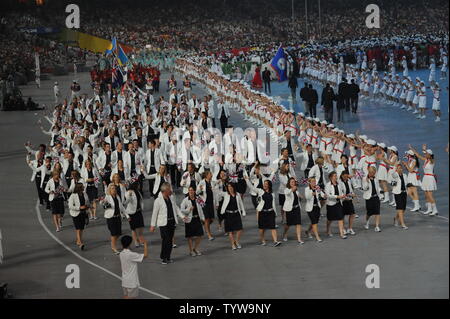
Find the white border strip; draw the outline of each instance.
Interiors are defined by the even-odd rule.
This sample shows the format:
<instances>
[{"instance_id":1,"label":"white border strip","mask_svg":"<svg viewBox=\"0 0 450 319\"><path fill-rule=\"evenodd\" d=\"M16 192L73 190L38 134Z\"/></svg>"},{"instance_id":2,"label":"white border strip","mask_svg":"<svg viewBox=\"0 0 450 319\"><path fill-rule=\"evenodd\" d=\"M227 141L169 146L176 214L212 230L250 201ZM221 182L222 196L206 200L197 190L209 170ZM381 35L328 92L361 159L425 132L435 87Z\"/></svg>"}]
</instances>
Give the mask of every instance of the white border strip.
<instances>
[{"instance_id":1,"label":"white border strip","mask_svg":"<svg viewBox=\"0 0 450 319\"><path fill-rule=\"evenodd\" d=\"M48 234L52 238L59 244L71 253L81 260L99 269L121 281L122 277L110 271L91 261L83 257L77 253L65 244L52 233L48 228L43 221L40 210L39 206L39 202L38 200L35 207L38 220L41 225ZM143 286L138 288L143 291L163 299L171 299L168 297L163 295L145 288Z\"/></svg>"}]
</instances>

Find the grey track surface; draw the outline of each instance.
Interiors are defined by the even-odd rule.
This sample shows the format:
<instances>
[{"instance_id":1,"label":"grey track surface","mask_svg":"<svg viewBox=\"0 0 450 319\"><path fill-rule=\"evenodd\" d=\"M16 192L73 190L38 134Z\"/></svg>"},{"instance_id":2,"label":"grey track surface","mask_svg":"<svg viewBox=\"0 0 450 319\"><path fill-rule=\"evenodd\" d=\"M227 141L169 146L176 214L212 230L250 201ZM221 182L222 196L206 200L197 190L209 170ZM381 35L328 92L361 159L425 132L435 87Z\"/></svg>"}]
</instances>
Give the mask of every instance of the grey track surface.
<instances>
[{"instance_id":1,"label":"grey track surface","mask_svg":"<svg viewBox=\"0 0 450 319\"><path fill-rule=\"evenodd\" d=\"M244 219L243 249L235 252L230 249L228 239L216 231L216 224L212 224L217 237L213 242L203 241L201 245L204 256L193 258L188 256L183 226L177 227L176 240L178 245L173 254L175 263L165 266L159 264L159 233L150 234L146 228L145 236L150 242L150 257L139 268L141 286L170 298L449 298L449 239L448 219L426 217L409 212L406 217L410 230L402 231L392 226L394 208L382 206L382 233L362 229L363 219L358 219L354 228L357 235L346 240L327 238L320 244L307 240L305 245L298 247L291 232L291 240L277 248L257 246L257 220L248 194L244 201L249 215ZM0 281L8 281L10 289L17 298L121 298L120 281L106 272L87 263L70 252L52 238L39 223L37 214L41 214L44 224L53 232L49 211L36 209L37 197L34 184L30 183L31 172L25 162L24 142L29 140L35 145L49 140L41 133L36 120L44 114L36 112L1 112L0 117L0 164L1 192L0 227L3 233L4 262L0 267ZM64 222L65 226L62 232L54 235L64 244L95 264L120 276L119 258L110 254L109 235L103 218L90 224L85 232L86 251L81 253L75 247L72 223L67 213ZM68 93L72 75L43 80L41 90L31 86L22 87L24 95L29 95L39 102L51 105L53 80L57 80L64 94ZM378 264L381 272L381 289L367 289L365 285L365 269L368 264ZM81 272L81 289L67 289L65 285L67 264L78 264ZM442 215L448 216L448 179L444 190L439 193L438 204ZM78 74L83 91L89 92L89 73ZM146 191L144 219L148 225L152 203ZM233 113L231 123L237 127L249 127L238 114ZM364 125L363 131L370 136L380 133L375 126ZM442 171L448 176L448 158L439 162ZM141 291L140 298L159 298L149 292ZM356 205L359 215L365 215L362 200ZM304 224L308 225L308 218L303 211L302 216ZM162 80L162 88L169 74L164 72ZM129 226L124 222L124 232L129 234ZM323 219L319 229L324 232L325 224ZM423 143L419 135L413 143ZM398 132L388 132L393 136L398 136ZM202 94L196 86L193 91ZM377 124L383 119L375 118Z\"/></svg>"}]
</instances>

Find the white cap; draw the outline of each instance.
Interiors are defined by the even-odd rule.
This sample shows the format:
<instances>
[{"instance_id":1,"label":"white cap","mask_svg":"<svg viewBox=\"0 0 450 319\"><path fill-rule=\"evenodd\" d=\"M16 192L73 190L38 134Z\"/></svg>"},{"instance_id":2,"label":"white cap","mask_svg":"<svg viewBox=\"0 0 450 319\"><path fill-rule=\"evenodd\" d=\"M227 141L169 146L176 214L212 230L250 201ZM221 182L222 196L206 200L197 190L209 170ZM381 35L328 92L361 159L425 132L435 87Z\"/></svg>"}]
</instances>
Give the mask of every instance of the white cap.
<instances>
[{"instance_id":1,"label":"white cap","mask_svg":"<svg viewBox=\"0 0 450 319\"><path fill-rule=\"evenodd\" d=\"M372 140L373 139L369 139L367 142L367 144L374 146L377 145L376 141Z\"/></svg>"},{"instance_id":2,"label":"white cap","mask_svg":"<svg viewBox=\"0 0 450 319\"><path fill-rule=\"evenodd\" d=\"M386 145L383 143L378 143L377 145L382 148L386 148Z\"/></svg>"},{"instance_id":3,"label":"white cap","mask_svg":"<svg viewBox=\"0 0 450 319\"><path fill-rule=\"evenodd\" d=\"M310 117L306 117L306 120L310 120L309 121L313 119Z\"/></svg>"},{"instance_id":4,"label":"white cap","mask_svg":"<svg viewBox=\"0 0 450 319\"><path fill-rule=\"evenodd\" d=\"M315 119L314 117L314 121L319 122L320 122L320 119L316 117Z\"/></svg>"},{"instance_id":5,"label":"white cap","mask_svg":"<svg viewBox=\"0 0 450 319\"><path fill-rule=\"evenodd\" d=\"M324 124L326 125L328 122L324 120L319 123Z\"/></svg>"},{"instance_id":6,"label":"white cap","mask_svg":"<svg viewBox=\"0 0 450 319\"><path fill-rule=\"evenodd\" d=\"M305 114L301 112L298 114L302 117L305 117Z\"/></svg>"},{"instance_id":7,"label":"white cap","mask_svg":"<svg viewBox=\"0 0 450 319\"><path fill-rule=\"evenodd\" d=\"M414 156L414 152L412 150L408 150L406 153L412 156L413 154Z\"/></svg>"},{"instance_id":8,"label":"white cap","mask_svg":"<svg viewBox=\"0 0 450 319\"><path fill-rule=\"evenodd\" d=\"M56 85L59 83L57 82L53 83Z\"/></svg>"},{"instance_id":9,"label":"white cap","mask_svg":"<svg viewBox=\"0 0 450 319\"><path fill-rule=\"evenodd\" d=\"M429 154L432 155L433 155L433 151L430 149L428 149L424 152Z\"/></svg>"},{"instance_id":10,"label":"white cap","mask_svg":"<svg viewBox=\"0 0 450 319\"><path fill-rule=\"evenodd\" d=\"M353 139L355 138L355 135L353 134L348 134L347 137Z\"/></svg>"},{"instance_id":11,"label":"white cap","mask_svg":"<svg viewBox=\"0 0 450 319\"><path fill-rule=\"evenodd\" d=\"M363 140L367 140L367 136L365 135L360 135L359 138Z\"/></svg>"},{"instance_id":12,"label":"white cap","mask_svg":"<svg viewBox=\"0 0 450 319\"><path fill-rule=\"evenodd\" d=\"M339 129L335 128L331 131L334 132L339 132Z\"/></svg>"},{"instance_id":13,"label":"white cap","mask_svg":"<svg viewBox=\"0 0 450 319\"><path fill-rule=\"evenodd\" d=\"M335 127L334 124L328 124L327 127L330 128L334 128Z\"/></svg>"},{"instance_id":14,"label":"white cap","mask_svg":"<svg viewBox=\"0 0 450 319\"><path fill-rule=\"evenodd\" d=\"M397 150L396 146L391 146L389 147L388 148L388 149L394 151L394 152L398 152L398 148Z\"/></svg>"}]
</instances>

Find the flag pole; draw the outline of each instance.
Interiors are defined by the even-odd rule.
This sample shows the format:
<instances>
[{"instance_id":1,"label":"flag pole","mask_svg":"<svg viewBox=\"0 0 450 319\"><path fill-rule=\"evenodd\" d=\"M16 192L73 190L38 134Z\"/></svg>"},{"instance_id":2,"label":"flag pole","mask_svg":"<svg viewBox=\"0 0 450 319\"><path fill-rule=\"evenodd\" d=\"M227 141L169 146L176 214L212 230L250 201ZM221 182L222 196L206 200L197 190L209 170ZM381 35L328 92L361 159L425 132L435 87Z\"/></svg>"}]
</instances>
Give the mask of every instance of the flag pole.
<instances>
[{"instance_id":1,"label":"flag pole","mask_svg":"<svg viewBox=\"0 0 450 319\"><path fill-rule=\"evenodd\" d=\"M305 27L306 31L306 40L307 42L309 38L308 25L308 17L307 4L307 0L305 0L305 17L306 29Z\"/></svg>"}]
</instances>

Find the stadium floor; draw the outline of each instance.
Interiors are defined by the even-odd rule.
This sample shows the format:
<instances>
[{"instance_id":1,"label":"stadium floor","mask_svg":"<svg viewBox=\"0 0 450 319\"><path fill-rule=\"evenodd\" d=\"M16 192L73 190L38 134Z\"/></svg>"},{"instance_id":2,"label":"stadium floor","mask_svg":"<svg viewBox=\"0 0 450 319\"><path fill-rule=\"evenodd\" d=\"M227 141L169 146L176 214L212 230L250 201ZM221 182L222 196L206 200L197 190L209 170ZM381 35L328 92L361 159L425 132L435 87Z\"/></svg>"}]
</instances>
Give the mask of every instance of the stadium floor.
<instances>
[{"instance_id":1,"label":"stadium floor","mask_svg":"<svg viewBox=\"0 0 450 319\"><path fill-rule=\"evenodd\" d=\"M355 236L343 241L336 235L330 239L323 235L324 242L320 244L307 239L304 246L298 246L291 233L291 240L277 248L258 246L256 218L249 196L244 200L248 215L244 220L243 249L234 252L230 249L228 239L215 231L217 238L212 242L204 240L201 245L204 256L192 258L188 256L183 226L178 227L176 233L177 248L172 252L175 263L163 267L159 262L160 239L158 232L151 235L146 227L145 236L150 243L150 255L138 269L142 288L140 298L347 298L449 298L449 273L448 184L448 157L443 150L447 142L448 116L438 126L429 118L419 123L411 117L408 135L398 121L404 114L387 106L367 106L349 125L359 126L364 133L378 140L401 147L409 143L419 146L426 141L437 154L439 182L437 196L441 218L424 217L416 213L407 213L406 218L409 230L403 232L392 225L394 209L388 206L382 206L382 233L363 230L363 218L356 219ZM26 163L23 143L29 140L35 145L48 142L48 137L40 132L38 118L44 115L40 112L4 112L0 118L0 162L3 168L0 173L2 183L0 225L3 235L4 263L0 265L0 282L8 282L10 290L16 298L121 298L120 264L117 256L112 255L109 245L109 234L103 218L91 223L85 231L86 252L79 252L75 244L72 222L66 213L63 231L59 233L54 232L50 213L39 208L34 184L30 182L31 172ZM23 94L48 105L52 104L54 79L59 82L63 95L68 93L72 75L44 80L40 90L31 85L22 88ZM66 289L66 267L69 263L80 266L80 289ZM371 263L380 267L380 289L366 289L366 267ZM89 73L78 74L83 92L89 92ZM230 122L236 127L247 127L241 116L233 112ZM356 203L357 213L364 215L363 200ZM146 191L145 207L152 208L152 201ZM151 213L147 208L143 217L148 226ZM322 235L325 230L324 218L319 225ZM308 225L308 217L302 212L303 223ZM129 233L129 226L124 222L124 233ZM161 83L168 78L168 74L164 72ZM198 87L194 87L194 92L201 93Z\"/></svg>"}]
</instances>

